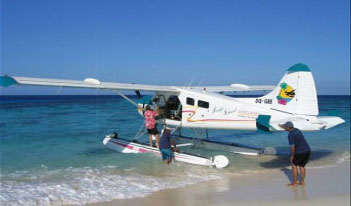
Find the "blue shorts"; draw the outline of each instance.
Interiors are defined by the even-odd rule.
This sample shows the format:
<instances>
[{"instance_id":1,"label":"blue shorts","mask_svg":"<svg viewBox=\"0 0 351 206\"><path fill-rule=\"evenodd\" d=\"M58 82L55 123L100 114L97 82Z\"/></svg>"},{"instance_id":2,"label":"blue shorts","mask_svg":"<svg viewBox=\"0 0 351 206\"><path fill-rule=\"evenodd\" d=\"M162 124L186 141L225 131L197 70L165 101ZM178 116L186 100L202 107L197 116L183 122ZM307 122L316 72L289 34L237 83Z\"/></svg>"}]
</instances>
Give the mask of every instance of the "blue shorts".
<instances>
[{"instance_id":1,"label":"blue shorts","mask_svg":"<svg viewBox=\"0 0 351 206\"><path fill-rule=\"evenodd\" d=\"M173 157L171 149L160 149L162 156L162 160L172 159Z\"/></svg>"}]
</instances>

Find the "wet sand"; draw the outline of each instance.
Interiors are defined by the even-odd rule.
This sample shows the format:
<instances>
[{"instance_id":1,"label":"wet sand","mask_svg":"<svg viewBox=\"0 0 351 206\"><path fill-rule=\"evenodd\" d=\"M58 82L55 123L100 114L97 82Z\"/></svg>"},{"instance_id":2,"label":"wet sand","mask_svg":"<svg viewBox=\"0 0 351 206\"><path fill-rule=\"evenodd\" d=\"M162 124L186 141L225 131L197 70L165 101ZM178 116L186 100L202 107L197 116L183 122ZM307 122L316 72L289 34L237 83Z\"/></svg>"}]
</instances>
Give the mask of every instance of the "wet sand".
<instances>
[{"instance_id":1,"label":"wet sand","mask_svg":"<svg viewBox=\"0 0 351 206\"><path fill-rule=\"evenodd\" d=\"M316 205L350 206L350 160L335 166L320 168L307 168L306 186L300 186L291 188L286 185L292 180L290 168L284 168L279 170L260 172L254 174L240 175L231 175L223 179L200 183L182 188L162 190L149 196L131 199L116 200L107 202L86 205L89 206L184 206L204 206L217 205L222 206L237 205L241 206L248 205L272 206L273 205L310 205Z\"/></svg>"}]
</instances>

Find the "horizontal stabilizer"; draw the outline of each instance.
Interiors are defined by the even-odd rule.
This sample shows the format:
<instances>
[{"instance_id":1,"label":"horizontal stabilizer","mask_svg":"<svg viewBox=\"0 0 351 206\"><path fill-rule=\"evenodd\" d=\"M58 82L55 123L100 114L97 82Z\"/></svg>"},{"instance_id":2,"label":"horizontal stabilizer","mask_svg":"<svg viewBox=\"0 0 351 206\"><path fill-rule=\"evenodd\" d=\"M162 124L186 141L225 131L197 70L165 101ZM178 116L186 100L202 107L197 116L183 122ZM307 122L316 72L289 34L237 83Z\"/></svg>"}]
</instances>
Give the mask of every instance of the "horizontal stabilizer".
<instances>
[{"instance_id":1,"label":"horizontal stabilizer","mask_svg":"<svg viewBox=\"0 0 351 206\"><path fill-rule=\"evenodd\" d=\"M322 121L323 127L324 129L328 129L340 124L344 123L345 121L339 117L329 116L321 116L323 117L318 117L318 119L321 123Z\"/></svg>"}]
</instances>

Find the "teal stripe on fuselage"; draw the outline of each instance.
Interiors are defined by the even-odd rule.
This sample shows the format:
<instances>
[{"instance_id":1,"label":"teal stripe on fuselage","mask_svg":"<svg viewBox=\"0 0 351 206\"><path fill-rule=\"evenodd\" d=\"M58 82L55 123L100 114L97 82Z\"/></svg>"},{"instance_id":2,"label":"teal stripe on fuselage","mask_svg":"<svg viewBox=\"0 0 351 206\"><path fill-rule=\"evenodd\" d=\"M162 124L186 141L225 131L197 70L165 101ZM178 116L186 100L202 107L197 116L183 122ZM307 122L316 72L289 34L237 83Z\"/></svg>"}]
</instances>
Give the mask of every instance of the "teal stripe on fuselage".
<instances>
[{"instance_id":1,"label":"teal stripe on fuselage","mask_svg":"<svg viewBox=\"0 0 351 206\"><path fill-rule=\"evenodd\" d=\"M269 123L271 118L271 116L269 115L259 115L257 119L256 120L256 124L257 130L262 131L268 132L270 131L270 127L271 127Z\"/></svg>"}]
</instances>

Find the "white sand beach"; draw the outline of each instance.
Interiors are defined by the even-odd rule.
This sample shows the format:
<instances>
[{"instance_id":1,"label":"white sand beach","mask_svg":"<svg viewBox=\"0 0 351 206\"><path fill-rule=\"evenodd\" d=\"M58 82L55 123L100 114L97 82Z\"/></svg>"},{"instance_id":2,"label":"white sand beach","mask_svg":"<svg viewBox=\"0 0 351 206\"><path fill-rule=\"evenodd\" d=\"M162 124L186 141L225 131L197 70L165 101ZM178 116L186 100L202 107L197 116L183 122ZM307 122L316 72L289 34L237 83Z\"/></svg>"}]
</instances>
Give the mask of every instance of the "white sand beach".
<instances>
[{"instance_id":1,"label":"white sand beach","mask_svg":"<svg viewBox=\"0 0 351 206\"><path fill-rule=\"evenodd\" d=\"M224 179L200 183L182 188L162 190L146 197L130 199L116 200L109 202L90 204L88 206L171 206L203 206L218 205L222 206L237 205L258 205L262 206L283 205L314 205L322 206L320 205L346 206L350 205L350 160L337 165L323 168L307 168L306 186L302 187L289 188L286 184L290 183L291 177L290 168L284 168L279 170L260 172L254 174L232 175Z\"/></svg>"}]
</instances>

